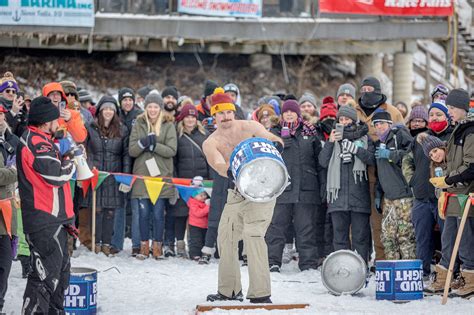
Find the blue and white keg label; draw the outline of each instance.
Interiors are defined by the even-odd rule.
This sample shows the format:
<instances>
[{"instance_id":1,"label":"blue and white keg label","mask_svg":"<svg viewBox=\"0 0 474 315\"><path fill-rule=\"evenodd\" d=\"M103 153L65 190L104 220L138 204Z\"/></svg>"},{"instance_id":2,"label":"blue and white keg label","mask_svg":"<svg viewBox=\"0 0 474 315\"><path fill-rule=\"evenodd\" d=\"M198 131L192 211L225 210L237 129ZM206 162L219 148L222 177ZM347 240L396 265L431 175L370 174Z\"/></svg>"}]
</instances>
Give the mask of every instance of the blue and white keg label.
<instances>
[{"instance_id":1,"label":"blue and white keg label","mask_svg":"<svg viewBox=\"0 0 474 315\"><path fill-rule=\"evenodd\" d=\"M75 310L79 311L82 310L87 310L96 307L97 301L97 282L92 282L94 283L83 281L85 282L71 282L69 286L65 291L64 306L68 311Z\"/></svg>"}]
</instances>

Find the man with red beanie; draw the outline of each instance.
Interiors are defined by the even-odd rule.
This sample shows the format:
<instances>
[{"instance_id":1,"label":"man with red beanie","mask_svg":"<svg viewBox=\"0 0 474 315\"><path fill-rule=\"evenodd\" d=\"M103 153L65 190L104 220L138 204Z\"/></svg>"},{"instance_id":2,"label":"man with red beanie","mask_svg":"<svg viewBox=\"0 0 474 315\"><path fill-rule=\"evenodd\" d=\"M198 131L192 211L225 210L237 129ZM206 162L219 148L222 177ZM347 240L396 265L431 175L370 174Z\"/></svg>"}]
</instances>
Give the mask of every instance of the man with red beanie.
<instances>
[{"instance_id":1,"label":"man with red beanie","mask_svg":"<svg viewBox=\"0 0 474 315\"><path fill-rule=\"evenodd\" d=\"M272 217L275 200L262 203L256 203L245 199L236 188L228 189L228 197L219 223L217 240L220 255L219 268L218 292L207 296L207 301L232 300L243 300L242 288L237 250L239 240L243 238L248 259L249 285L247 296L251 303L270 303L271 287L270 275L268 267L267 247L264 237ZM277 147L282 148L283 143L281 139L267 131L261 124L255 121L247 121L235 120L235 106L230 97L224 93L223 88L217 88L211 97L211 114L217 123L217 128L203 144L203 150L209 164L221 177L231 177L230 166L230 156L237 145L243 141L252 137L261 137L277 143Z\"/></svg>"},{"instance_id":2,"label":"man with red beanie","mask_svg":"<svg viewBox=\"0 0 474 315\"><path fill-rule=\"evenodd\" d=\"M335 102L333 97L329 96L324 97L320 111L320 118L318 124L317 123L318 134L321 140L325 141L328 139L331 132L334 126L337 114L337 105Z\"/></svg>"}]
</instances>

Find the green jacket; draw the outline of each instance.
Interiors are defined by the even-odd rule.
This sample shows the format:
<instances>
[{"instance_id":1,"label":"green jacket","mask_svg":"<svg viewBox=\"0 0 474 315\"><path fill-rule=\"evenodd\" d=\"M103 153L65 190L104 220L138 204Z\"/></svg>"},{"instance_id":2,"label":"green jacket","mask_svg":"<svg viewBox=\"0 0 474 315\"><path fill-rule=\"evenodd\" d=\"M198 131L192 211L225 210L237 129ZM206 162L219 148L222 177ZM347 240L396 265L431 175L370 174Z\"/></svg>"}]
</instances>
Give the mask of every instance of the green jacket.
<instances>
[{"instance_id":1,"label":"green jacket","mask_svg":"<svg viewBox=\"0 0 474 315\"><path fill-rule=\"evenodd\" d=\"M173 177L173 158L176 154L177 150L177 136L175 127L173 123L169 121L163 121L159 135L156 140L156 146L153 152L145 151L138 146L138 141L148 135L147 123L143 115L137 118L135 123L132 128L131 134L129 140L129 154L134 159L133 174L138 175L151 176L145 162L150 159L154 159L161 173L158 177ZM133 185L132 194L132 198L149 198L143 179L137 179ZM175 197L176 189L169 185L165 185L161 191L160 198L171 198Z\"/></svg>"},{"instance_id":2,"label":"green jacket","mask_svg":"<svg viewBox=\"0 0 474 315\"><path fill-rule=\"evenodd\" d=\"M4 167L5 163L4 161L3 154L0 153L0 199L4 199L9 198L14 196L15 185L14 185L17 180L17 173L16 169L12 168L8 168ZM17 235L17 213L15 203L11 199L12 209L12 222L11 220L12 235ZM0 235L8 235L6 228L5 221L0 211Z\"/></svg>"},{"instance_id":3,"label":"green jacket","mask_svg":"<svg viewBox=\"0 0 474 315\"><path fill-rule=\"evenodd\" d=\"M474 192L474 181L466 182L458 181L459 175L466 171L470 164L474 163L474 120L468 120L457 125L450 138L447 144L447 169L448 177L455 178L457 179L455 184L446 190L450 193L468 195L469 193ZM450 197L447 205L446 214L448 216L461 216L461 209L457 197ZM470 217L474 217L474 206L471 207L469 214Z\"/></svg>"},{"instance_id":4,"label":"green jacket","mask_svg":"<svg viewBox=\"0 0 474 315\"><path fill-rule=\"evenodd\" d=\"M17 209L18 219L18 224L17 235L19 239L18 247L18 251L17 255L30 256L30 253L29 246L26 241L25 236L23 232L23 227L21 209L19 208Z\"/></svg>"}]
</instances>

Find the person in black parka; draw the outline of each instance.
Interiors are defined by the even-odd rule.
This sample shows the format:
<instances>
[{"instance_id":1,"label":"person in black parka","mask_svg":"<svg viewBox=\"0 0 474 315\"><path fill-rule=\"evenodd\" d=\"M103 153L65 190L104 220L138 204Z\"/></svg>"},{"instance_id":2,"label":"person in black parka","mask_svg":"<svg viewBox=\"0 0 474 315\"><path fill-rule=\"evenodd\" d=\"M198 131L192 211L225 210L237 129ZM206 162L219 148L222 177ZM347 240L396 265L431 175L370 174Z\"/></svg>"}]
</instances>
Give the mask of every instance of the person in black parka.
<instances>
[{"instance_id":1,"label":"person in black parka","mask_svg":"<svg viewBox=\"0 0 474 315\"><path fill-rule=\"evenodd\" d=\"M175 176L179 178L193 178L200 175L203 179L209 179L209 168L205 157L202 151L202 143L206 140L208 133L203 127L201 123L197 120L198 112L194 105L190 104L185 104L177 118L178 149L174 159L175 169ZM177 256L186 256L184 238L189 209L185 201L179 198L177 202L173 207L175 219L175 235L177 242Z\"/></svg>"},{"instance_id":2,"label":"person in black parka","mask_svg":"<svg viewBox=\"0 0 474 315\"><path fill-rule=\"evenodd\" d=\"M370 236L370 215L371 211L370 204L369 186L367 172L367 165L375 165L374 148L372 141L367 135L369 127L364 123L359 123L356 110L351 106L341 106L337 115L338 122L344 125L344 133L339 135L334 128L319 157L320 165L327 169L327 188L328 210L331 215L334 231L333 242L335 250L346 249L354 250L367 262L369 261L371 243Z\"/></svg>"},{"instance_id":3,"label":"person in black parka","mask_svg":"<svg viewBox=\"0 0 474 315\"><path fill-rule=\"evenodd\" d=\"M109 172L130 173L131 160L128 154L128 136L127 127L121 122L118 114L119 108L115 98L108 96L103 96L97 105L96 118L94 122L87 126L88 136L86 143L88 164L92 168L94 167L101 171ZM114 212L116 208L124 207L124 192L128 192L129 187L122 185L115 181L114 176L108 176L97 190L97 195L96 204L97 208L96 217L96 244L95 249L96 253L101 251L108 256L110 253L110 246L112 238L114 223ZM92 200L90 191L85 201L87 208L92 208Z\"/></svg>"},{"instance_id":4,"label":"person in black parka","mask_svg":"<svg viewBox=\"0 0 474 315\"><path fill-rule=\"evenodd\" d=\"M321 141L316 135L316 130L314 126L302 120L299 105L296 100L286 100L282 107L282 121L280 125L272 129L271 132L282 137L285 143L285 148L282 155L292 182L278 198L271 223L265 238L268 246L270 271L278 273L281 266L283 249L286 241L285 234L292 219L295 230L296 242L299 254L299 267L302 271L317 268L318 262L318 251L314 235L315 231L313 226L315 214L321 205L321 189L325 184L324 172L318 162L318 157L321 150Z\"/></svg>"}]
</instances>

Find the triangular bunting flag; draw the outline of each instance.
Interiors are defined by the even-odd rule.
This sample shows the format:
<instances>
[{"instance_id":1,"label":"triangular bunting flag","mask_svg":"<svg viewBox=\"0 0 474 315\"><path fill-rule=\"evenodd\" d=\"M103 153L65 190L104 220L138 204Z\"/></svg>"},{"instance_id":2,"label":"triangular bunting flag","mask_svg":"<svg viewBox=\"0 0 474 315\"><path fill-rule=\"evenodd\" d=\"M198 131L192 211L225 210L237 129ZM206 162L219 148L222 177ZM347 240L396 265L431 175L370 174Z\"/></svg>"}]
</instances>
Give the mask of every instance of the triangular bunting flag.
<instances>
[{"instance_id":1,"label":"triangular bunting flag","mask_svg":"<svg viewBox=\"0 0 474 315\"><path fill-rule=\"evenodd\" d=\"M82 185L83 197L85 198L87 195L89 188L91 184L91 179L86 179L88 180L81 181Z\"/></svg>"},{"instance_id":2,"label":"triangular bunting flag","mask_svg":"<svg viewBox=\"0 0 474 315\"><path fill-rule=\"evenodd\" d=\"M134 183L136 179L136 177L132 175L124 174L114 174L115 180L119 183L124 184L131 187Z\"/></svg>"},{"instance_id":3,"label":"triangular bunting flag","mask_svg":"<svg viewBox=\"0 0 474 315\"><path fill-rule=\"evenodd\" d=\"M72 199L74 199L75 189L76 184L76 180L75 179L71 179L69 182L71 191Z\"/></svg>"},{"instance_id":4,"label":"triangular bunting flag","mask_svg":"<svg viewBox=\"0 0 474 315\"><path fill-rule=\"evenodd\" d=\"M195 187L177 186L175 187L177 188L181 198L183 199L186 204L192 195L193 191L194 191L199 188Z\"/></svg>"},{"instance_id":5,"label":"triangular bunting flag","mask_svg":"<svg viewBox=\"0 0 474 315\"><path fill-rule=\"evenodd\" d=\"M466 203L469 197L468 195L460 194L458 194L457 197L459 204L461 208L461 215L463 214Z\"/></svg>"},{"instance_id":6,"label":"triangular bunting flag","mask_svg":"<svg viewBox=\"0 0 474 315\"><path fill-rule=\"evenodd\" d=\"M151 201L154 206L161 193L161 191L165 183L160 180L160 181L152 179L144 179L144 183Z\"/></svg>"},{"instance_id":7,"label":"triangular bunting flag","mask_svg":"<svg viewBox=\"0 0 474 315\"><path fill-rule=\"evenodd\" d=\"M12 217L12 211L11 202L10 198L5 200L0 200L0 211L2 214L3 219L6 227L7 232L11 239L12 235L11 227Z\"/></svg>"},{"instance_id":8,"label":"triangular bunting flag","mask_svg":"<svg viewBox=\"0 0 474 315\"><path fill-rule=\"evenodd\" d=\"M190 186L192 181L191 179L179 178L173 178L172 177L171 182L176 185Z\"/></svg>"},{"instance_id":9,"label":"triangular bunting flag","mask_svg":"<svg viewBox=\"0 0 474 315\"><path fill-rule=\"evenodd\" d=\"M203 187L208 188L212 188L213 186L213 181L211 180L204 180L203 183Z\"/></svg>"},{"instance_id":10,"label":"triangular bunting flag","mask_svg":"<svg viewBox=\"0 0 474 315\"><path fill-rule=\"evenodd\" d=\"M91 184L93 189L96 190L98 189L103 182L103 181L111 174L107 172L97 171L94 167L94 169L92 172L94 173L94 177L91 180ZM97 172L98 173L94 172L95 169Z\"/></svg>"},{"instance_id":11,"label":"triangular bunting flag","mask_svg":"<svg viewBox=\"0 0 474 315\"><path fill-rule=\"evenodd\" d=\"M209 196L210 198L212 195L212 188L204 188L206 192Z\"/></svg>"}]
</instances>

